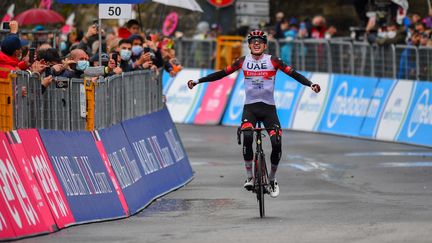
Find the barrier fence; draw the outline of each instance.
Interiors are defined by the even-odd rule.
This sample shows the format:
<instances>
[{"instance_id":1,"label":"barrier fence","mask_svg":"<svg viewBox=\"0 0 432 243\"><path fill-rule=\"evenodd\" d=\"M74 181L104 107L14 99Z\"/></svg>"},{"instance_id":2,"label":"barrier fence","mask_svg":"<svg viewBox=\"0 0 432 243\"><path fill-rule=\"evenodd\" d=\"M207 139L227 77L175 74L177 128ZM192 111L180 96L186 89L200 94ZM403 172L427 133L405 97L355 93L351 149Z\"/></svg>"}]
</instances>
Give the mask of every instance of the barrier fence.
<instances>
[{"instance_id":1,"label":"barrier fence","mask_svg":"<svg viewBox=\"0 0 432 243\"><path fill-rule=\"evenodd\" d=\"M18 71L14 76L0 82L2 131L8 131L13 129L30 128L38 128L60 130L90 130L104 128L126 120L162 109L163 105L162 96L161 77L150 71L136 71L110 77L93 80L87 79L73 79L56 77L52 84L42 93L42 86L39 77L26 72ZM13 112L13 118L7 116Z\"/></svg>"},{"instance_id":2,"label":"barrier fence","mask_svg":"<svg viewBox=\"0 0 432 243\"><path fill-rule=\"evenodd\" d=\"M430 81L432 80L432 48L428 47L419 47L403 45L390 45L384 46L372 45L367 42L353 41L342 39L327 40L305 39L297 39L292 41L282 40L278 41L270 40L268 43L268 48L267 53L281 57L286 63L293 66L297 69L303 71L358 75L374 77L381 77ZM198 40L183 38L176 41L176 52L180 61L185 67L192 68L215 68L216 47L216 40ZM249 50L247 48L243 48L244 52Z\"/></svg>"}]
</instances>

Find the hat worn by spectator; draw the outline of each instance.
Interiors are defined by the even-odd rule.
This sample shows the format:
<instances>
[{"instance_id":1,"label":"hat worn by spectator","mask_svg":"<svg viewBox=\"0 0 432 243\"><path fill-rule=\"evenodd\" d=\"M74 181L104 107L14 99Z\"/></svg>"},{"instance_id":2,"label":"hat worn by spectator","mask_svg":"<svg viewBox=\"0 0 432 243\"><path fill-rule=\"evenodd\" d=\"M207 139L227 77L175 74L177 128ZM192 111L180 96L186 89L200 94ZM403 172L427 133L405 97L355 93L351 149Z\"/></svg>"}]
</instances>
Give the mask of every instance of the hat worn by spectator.
<instances>
[{"instance_id":1,"label":"hat worn by spectator","mask_svg":"<svg viewBox=\"0 0 432 243\"><path fill-rule=\"evenodd\" d=\"M15 51L20 49L21 47L21 42L19 38L15 35L9 35L11 36L7 36L1 43L1 51L7 55L10 56L12 56Z\"/></svg>"}]
</instances>

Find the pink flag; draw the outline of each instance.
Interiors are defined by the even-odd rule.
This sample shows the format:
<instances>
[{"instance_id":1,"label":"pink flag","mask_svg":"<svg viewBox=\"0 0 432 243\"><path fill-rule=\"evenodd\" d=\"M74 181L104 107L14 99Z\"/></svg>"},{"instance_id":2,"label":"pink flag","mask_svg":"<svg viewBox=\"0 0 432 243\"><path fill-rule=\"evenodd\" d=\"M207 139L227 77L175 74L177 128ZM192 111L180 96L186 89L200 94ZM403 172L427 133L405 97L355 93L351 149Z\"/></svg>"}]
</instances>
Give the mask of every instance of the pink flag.
<instances>
[{"instance_id":1,"label":"pink flag","mask_svg":"<svg viewBox=\"0 0 432 243\"><path fill-rule=\"evenodd\" d=\"M15 4L11 4L11 5L8 9L6 14L3 17L1 21L2 22L8 22L12 20L14 16L14 12Z\"/></svg>"},{"instance_id":2,"label":"pink flag","mask_svg":"<svg viewBox=\"0 0 432 243\"><path fill-rule=\"evenodd\" d=\"M47 10L51 9L52 1L52 0L41 0L39 8L40 6L40 8L49 9Z\"/></svg>"}]
</instances>

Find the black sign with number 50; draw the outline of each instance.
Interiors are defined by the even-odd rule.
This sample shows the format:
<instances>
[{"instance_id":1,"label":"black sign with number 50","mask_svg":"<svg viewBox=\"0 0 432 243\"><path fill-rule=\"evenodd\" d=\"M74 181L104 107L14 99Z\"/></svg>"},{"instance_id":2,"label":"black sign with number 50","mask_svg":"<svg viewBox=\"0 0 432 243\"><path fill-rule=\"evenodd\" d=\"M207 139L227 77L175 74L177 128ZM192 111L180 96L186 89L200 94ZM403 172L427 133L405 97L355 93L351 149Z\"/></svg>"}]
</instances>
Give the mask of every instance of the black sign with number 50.
<instances>
[{"instance_id":1,"label":"black sign with number 50","mask_svg":"<svg viewBox=\"0 0 432 243\"><path fill-rule=\"evenodd\" d=\"M113 16L120 16L121 14L121 9L120 7L116 7L113 6L109 7L108 11L108 15Z\"/></svg>"}]
</instances>

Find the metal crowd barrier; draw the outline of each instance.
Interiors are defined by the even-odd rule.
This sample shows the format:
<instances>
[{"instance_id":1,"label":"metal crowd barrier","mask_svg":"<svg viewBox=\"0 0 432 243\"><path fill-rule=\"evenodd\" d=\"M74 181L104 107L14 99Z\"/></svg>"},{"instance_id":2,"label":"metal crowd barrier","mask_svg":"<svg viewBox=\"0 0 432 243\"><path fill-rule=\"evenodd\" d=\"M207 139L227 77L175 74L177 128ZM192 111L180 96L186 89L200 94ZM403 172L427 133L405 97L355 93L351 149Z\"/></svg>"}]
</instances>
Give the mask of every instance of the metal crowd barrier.
<instances>
[{"instance_id":1,"label":"metal crowd barrier","mask_svg":"<svg viewBox=\"0 0 432 243\"><path fill-rule=\"evenodd\" d=\"M104 79L100 79L95 88L95 129L99 129L105 127L116 124L122 121L146 114L159 110L163 107L162 94L161 75L156 75L151 71L146 70L144 71L137 71L125 73L121 75L117 75Z\"/></svg>"},{"instance_id":2,"label":"metal crowd barrier","mask_svg":"<svg viewBox=\"0 0 432 243\"><path fill-rule=\"evenodd\" d=\"M137 71L107 78L100 78L95 80L85 79L79 79L57 78L42 94L42 87L39 77L25 72L18 71L13 81L13 129L28 128L36 128L60 130L90 130L103 128L137 116L143 115L163 108L161 78L150 71Z\"/></svg>"},{"instance_id":3,"label":"metal crowd barrier","mask_svg":"<svg viewBox=\"0 0 432 243\"><path fill-rule=\"evenodd\" d=\"M212 68L215 66L215 62L216 40L199 40L188 38L183 38L175 42L177 43L175 45L176 54L181 64L186 67L203 68Z\"/></svg>"},{"instance_id":4,"label":"metal crowd barrier","mask_svg":"<svg viewBox=\"0 0 432 243\"><path fill-rule=\"evenodd\" d=\"M367 42L350 40L346 38L338 38L329 40L319 39L307 39L283 40L277 41L273 40L269 40L267 53L280 57L288 64L299 70L305 71L335 73L379 77L432 81L432 47L418 47L403 45L392 45L384 46L372 45ZM180 39L176 41L176 53L183 66L191 68L214 68L214 63L213 61L215 40L206 40Z\"/></svg>"}]
</instances>

